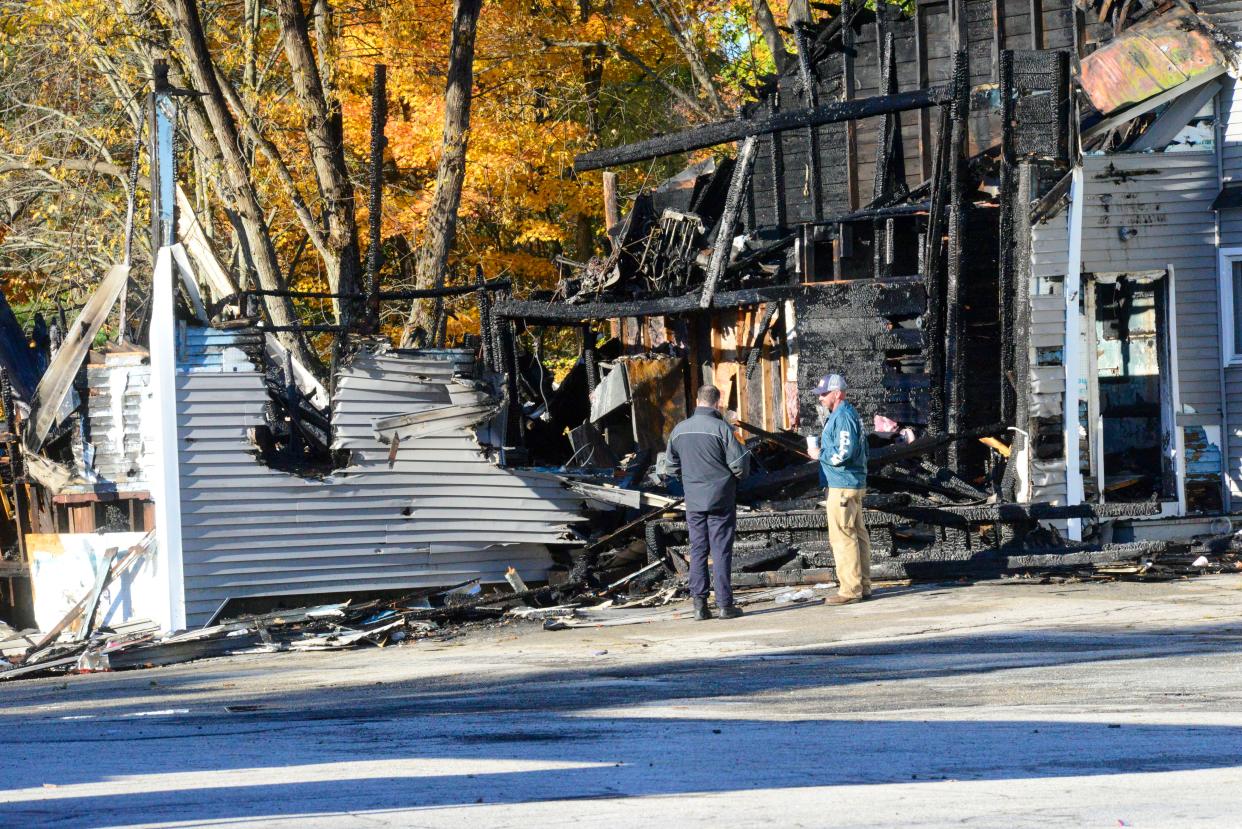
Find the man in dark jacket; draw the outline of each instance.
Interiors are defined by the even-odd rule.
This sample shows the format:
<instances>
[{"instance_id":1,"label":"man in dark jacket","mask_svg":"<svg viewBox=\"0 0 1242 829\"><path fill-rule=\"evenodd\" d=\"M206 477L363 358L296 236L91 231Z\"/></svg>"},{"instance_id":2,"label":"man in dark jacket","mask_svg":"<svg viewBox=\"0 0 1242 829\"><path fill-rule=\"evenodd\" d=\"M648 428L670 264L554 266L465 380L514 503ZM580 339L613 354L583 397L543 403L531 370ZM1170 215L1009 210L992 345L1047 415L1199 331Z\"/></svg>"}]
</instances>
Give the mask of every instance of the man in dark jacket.
<instances>
[{"instance_id":1,"label":"man in dark jacket","mask_svg":"<svg viewBox=\"0 0 1242 829\"><path fill-rule=\"evenodd\" d=\"M691 417L677 425L672 431L665 456L665 474L670 477L680 477L683 486L690 541L690 591L694 601L696 620L713 618L707 604L708 590L708 558L710 552L716 601L721 618L735 618L743 614L734 604L730 576L736 521L736 486L749 472L750 454L739 442L719 411L721 392L713 385L704 385L698 391L695 411Z\"/></svg>"}]
</instances>

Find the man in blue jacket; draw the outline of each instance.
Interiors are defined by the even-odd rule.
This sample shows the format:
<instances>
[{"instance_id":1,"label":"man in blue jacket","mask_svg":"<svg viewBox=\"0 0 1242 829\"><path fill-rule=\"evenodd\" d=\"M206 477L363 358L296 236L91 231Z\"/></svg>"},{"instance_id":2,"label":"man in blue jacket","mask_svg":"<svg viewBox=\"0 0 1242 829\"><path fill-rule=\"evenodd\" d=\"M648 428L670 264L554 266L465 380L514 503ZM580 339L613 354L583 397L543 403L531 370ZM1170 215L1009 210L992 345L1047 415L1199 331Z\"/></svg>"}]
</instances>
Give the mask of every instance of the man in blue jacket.
<instances>
[{"instance_id":1,"label":"man in blue jacket","mask_svg":"<svg viewBox=\"0 0 1242 829\"><path fill-rule=\"evenodd\" d=\"M828 599L826 603L835 605L859 602L871 596L870 569L871 548L863 517L862 502L866 487L868 458L866 438L857 410L845 399L847 386L844 378L837 373L822 377L815 390L821 404L829 413L818 446L821 484L826 487L829 536L839 588L838 595Z\"/></svg>"},{"instance_id":2,"label":"man in blue jacket","mask_svg":"<svg viewBox=\"0 0 1242 829\"><path fill-rule=\"evenodd\" d=\"M689 587L694 603L696 621L713 618L707 604L709 588L708 561L710 553L716 601L722 619L742 616L742 610L734 605L730 576L736 523L736 484L749 473L750 456L719 412L721 392L713 385L704 385L698 390L695 410L691 417L677 425L671 433L665 455L664 475L682 480L690 544Z\"/></svg>"}]
</instances>

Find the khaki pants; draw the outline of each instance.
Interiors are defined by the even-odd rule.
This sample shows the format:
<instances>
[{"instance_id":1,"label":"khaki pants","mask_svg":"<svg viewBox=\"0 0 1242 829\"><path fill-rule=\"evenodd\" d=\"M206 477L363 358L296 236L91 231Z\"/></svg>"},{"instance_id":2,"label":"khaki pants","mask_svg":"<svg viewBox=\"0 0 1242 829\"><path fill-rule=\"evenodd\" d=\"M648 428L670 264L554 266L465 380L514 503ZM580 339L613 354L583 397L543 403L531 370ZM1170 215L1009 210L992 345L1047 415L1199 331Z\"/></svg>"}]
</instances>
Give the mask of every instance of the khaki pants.
<instances>
[{"instance_id":1,"label":"khaki pants","mask_svg":"<svg viewBox=\"0 0 1242 829\"><path fill-rule=\"evenodd\" d=\"M867 531L863 521L862 500L865 488L853 489L829 487L827 491L827 516L830 542L841 597L859 598L871 595L870 570L871 550Z\"/></svg>"}]
</instances>

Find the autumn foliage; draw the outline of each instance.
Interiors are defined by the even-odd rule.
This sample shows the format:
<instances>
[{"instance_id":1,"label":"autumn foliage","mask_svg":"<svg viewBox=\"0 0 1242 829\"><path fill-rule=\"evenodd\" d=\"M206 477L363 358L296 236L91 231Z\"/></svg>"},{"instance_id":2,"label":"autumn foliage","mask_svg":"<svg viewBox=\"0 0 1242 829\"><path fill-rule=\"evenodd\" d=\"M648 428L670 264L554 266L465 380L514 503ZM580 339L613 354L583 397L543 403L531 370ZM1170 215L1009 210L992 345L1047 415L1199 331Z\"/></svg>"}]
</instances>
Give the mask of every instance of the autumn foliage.
<instances>
[{"instance_id":1,"label":"autumn foliage","mask_svg":"<svg viewBox=\"0 0 1242 829\"><path fill-rule=\"evenodd\" d=\"M490 277L512 276L520 292L554 283L556 255L583 260L600 250L603 212L599 174L572 175L573 155L728 114L774 62L755 24L751 3L726 0L576 0L485 0L477 31L473 110L457 237L448 279L472 279L476 264ZM108 263L122 256L128 170L153 59L166 56L173 64L174 83L190 84L176 62L184 55L164 1L128 0L115 5L67 0L0 0L0 268L6 293L17 303L73 303ZM452 5L448 0L394 0L337 8L325 0L303 0L326 93L339 109L344 131L344 154L356 196L359 243L365 248L371 75L374 64L387 64L389 96L383 222L385 287L409 284L436 173L443 119L445 66ZM324 289L325 267L293 207L295 192L316 216L321 203L304 126L306 116L291 88L278 19L271 0L205 0L197 4L216 70L239 93L244 151L283 272L291 288ZM192 138L195 121L183 113L180 179L222 260L244 281L247 268L217 164ZM620 172L623 197L669 173L681 161L674 159ZM140 187L134 257L139 272L150 259ZM255 133L270 141L293 176L293 190L253 140ZM307 322L331 321L332 305L309 300L296 309Z\"/></svg>"}]
</instances>

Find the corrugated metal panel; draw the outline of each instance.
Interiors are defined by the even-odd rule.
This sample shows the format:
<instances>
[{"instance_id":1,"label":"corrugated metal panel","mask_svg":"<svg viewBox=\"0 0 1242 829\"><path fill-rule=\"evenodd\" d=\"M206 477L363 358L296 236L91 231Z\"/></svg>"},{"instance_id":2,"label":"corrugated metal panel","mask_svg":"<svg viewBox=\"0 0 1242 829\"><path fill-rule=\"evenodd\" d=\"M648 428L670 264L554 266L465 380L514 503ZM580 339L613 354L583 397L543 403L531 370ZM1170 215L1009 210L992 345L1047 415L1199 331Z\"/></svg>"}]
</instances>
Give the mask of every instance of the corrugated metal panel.
<instances>
[{"instance_id":1,"label":"corrugated metal panel","mask_svg":"<svg viewBox=\"0 0 1242 829\"><path fill-rule=\"evenodd\" d=\"M379 441L373 427L375 419L419 412L450 403L454 374L471 366L470 354L455 351L361 355L338 374L333 412L336 448L350 451L350 465L318 481L262 466L247 431L261 425L266 393L262 374L255 369L231 371L212 355L234 346L233 332L189 330L178 366L178 411L187 620L199 625L226 599L250 596L408 588L439 585L470 578L501 582L506 567L515 566L528 580L542 579L550 562L546 545L565 540L568 523L580 520L581 499L552 477L496 467L466 427L401 442L391 465L389 446Z\"/></svg>"}]
</instances>

